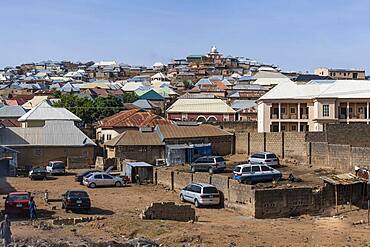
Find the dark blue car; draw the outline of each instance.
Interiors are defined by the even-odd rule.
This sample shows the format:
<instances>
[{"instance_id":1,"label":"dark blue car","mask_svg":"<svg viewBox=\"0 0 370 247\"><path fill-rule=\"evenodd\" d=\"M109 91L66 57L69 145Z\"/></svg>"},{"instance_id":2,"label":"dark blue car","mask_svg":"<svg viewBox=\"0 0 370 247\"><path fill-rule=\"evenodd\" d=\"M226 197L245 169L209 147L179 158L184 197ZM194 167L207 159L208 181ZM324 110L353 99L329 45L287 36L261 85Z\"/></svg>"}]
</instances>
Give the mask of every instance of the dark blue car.
<instances>
[{"instance_id":1,"label":"dark blue car","mask_svg":"<svg viewBox=\"0 0 370 247\"><path fill-rule=\"evenodd\" d=\"M265 182L276 181L282 178L282 173L279 171L273 168L266 165L260 164L245 164L243 165L239 165L234 168L233 174L233 178L241 183L250 184L252 184L260 182Z\"/></svg>"}]
</instances>

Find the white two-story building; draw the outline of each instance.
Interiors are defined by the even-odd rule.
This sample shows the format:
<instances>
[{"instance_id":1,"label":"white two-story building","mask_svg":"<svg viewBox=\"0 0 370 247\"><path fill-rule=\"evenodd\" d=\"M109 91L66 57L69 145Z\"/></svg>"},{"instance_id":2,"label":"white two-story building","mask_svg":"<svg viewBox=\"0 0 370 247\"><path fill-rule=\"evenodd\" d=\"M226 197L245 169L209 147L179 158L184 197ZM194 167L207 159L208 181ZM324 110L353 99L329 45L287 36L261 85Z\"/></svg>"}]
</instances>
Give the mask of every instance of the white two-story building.
<instances>
[{"instance_id":1,"label":"white two-story building","mask_svg":"<svg viewBox=\"0 0 370 247\"><path fill-rule=\"evenodd\" d=\"M258 132L305 131L323 131L327 123L349 123L360 122L369 124L370 120L369 115L370 91L370 81L366 80L315 80L303 85L298 85L293 82L285 82L279 84L263 96L258 101Z\"/></svg>"}]
</instances>

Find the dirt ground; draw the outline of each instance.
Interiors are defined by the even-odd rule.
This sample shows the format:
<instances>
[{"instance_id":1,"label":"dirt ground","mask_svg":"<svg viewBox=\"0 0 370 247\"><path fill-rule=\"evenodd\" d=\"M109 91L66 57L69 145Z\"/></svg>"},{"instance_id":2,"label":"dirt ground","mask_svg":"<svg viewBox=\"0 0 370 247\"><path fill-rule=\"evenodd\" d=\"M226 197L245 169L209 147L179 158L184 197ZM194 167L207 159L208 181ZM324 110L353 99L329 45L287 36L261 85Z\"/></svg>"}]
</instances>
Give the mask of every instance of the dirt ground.
<instances>
[{"instance_id":1,"label":"dirt ground","mask_svg":"<svg viewBox=\"0 0 370 247\"><path fill-rule=\"evenodd\" d=\"M73 181L74 176L65 176L46 181L31 181L27 178L13 177L0 179L0 187L3 193L10 190L27 191L34 193L39 210L39 222L52 218L61 217L77 217L82 215L74 213L64 213L59 202L48 205L41 199L46 188L49 192L49 198L57 198L68 189L77 188L85 189L91 197L93 208L89 214L103 216L107 219L71 226L65 226L44 230L36 228L26 219L14 219L12 229L15 238L35 238L69 242L73 247L84 240L99 241L118 240L142 236L156 241L167 246L365 246L370 244L370 227L366 224L353 225L354 222L367 219L367 210L355 210L348 212L347 208L340 209L343 213L336 217L321 217L305 215L297 218L271 219L264 220L247 217L229 209L207 208L195 209L200 221L193 223L156 220L141 220L139 216L140 212L153 201L173 201L180 203L177 193L156 185L135 185L119 188L106 188L88 189ZM1 202L0 207L3 208L3 202ZM51 208L56 205L56 209Z\"/></svg>"}]
</instances>

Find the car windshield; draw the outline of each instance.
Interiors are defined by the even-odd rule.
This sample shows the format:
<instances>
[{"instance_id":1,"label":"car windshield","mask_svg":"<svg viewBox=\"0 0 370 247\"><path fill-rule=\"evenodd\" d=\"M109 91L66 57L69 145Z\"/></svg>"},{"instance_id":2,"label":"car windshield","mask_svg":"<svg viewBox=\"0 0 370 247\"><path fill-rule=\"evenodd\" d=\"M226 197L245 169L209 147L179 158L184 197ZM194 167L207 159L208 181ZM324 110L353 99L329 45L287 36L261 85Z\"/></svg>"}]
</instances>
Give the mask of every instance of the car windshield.
<instances>
[{"instance_id":1,"label":"car windshield","mask_svg":"<svg viewBox=\"0 0 370 247\"><path fill-rule=\"evenodd\" d=\"M69 196L71 197L75 197L84 198L88 197L88 194L84 191L70 191Z\"/></svg>"},{"instance_id":2,"label":"car windshield","mask_svg":"<svg viewBox=\"0 0 370 247\"><path fill-rule=\"evenodd\" d=\"M223 157L218 157L214 160L216 160L216 162L224 162L225 161Z\"/></svg>"},{"instance_id":3,"label":"car windshield","mask_svg":"<svg viewBox=\"0 0 370 247\"><path fill-rule=\"evenodd\" d=\"M27 194L12 194L8 196L8 201L16 201L29 200L29 195Z\"/></svg>"},{"instance_id":4,"label":"car windshield","mask_svg":"<svg viewBox=\"0 0 370 247\"><path fill-rule=\"evenodd\" d=\"M53 167L55 169L64 169L64 164L62 163L55 163Z\"/></svg>"},{"instance_id":5,"label":"car windshield","mask_svg":"<svg viewBox=\"0 0 370 247\"><path fill-rule=\"evenodd\" d=\"M217 188L213 187L205 187L204 186L203 191L204 194L213 193L218 193L218 192Z\"/></svg>"},{"instance_id":6,"label":"car windshield","mask_svg":"<svg viewBox=\"0 0 370 247\"><path fill-rule=\"evenodd\" d=\"M277 158L276 157L276 155L274 154L268 154L267 153L266 158L271 159Z\"/></svg>"},{"instance_id":7,"label":"car windshield","mask_svg":"<svg viewBox=\"0 0 370 247\"><path fill-rule=\"evenodd\" d=\"M89 178L87 177L91 177L93 173L90 173L86 175L83 177Z\"/></svg>"}]
</instances>

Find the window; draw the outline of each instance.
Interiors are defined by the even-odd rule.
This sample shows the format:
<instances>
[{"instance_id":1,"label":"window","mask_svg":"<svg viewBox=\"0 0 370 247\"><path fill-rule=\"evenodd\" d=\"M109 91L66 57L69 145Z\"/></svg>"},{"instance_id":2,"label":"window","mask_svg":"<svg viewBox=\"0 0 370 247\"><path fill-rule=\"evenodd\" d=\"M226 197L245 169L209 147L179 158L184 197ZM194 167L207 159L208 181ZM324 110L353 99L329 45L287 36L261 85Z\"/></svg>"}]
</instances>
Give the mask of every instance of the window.
<instances>
[{"instance_id":1,"label":"window","mask_svg":"<svg viewBox=\"0 0 370 247\"><path fill-rule=\"evenodd\" d=\"M241 168L242 167L235 167L234 170L234 172L240 172Z\"/></svg>"},{"instance_id":2,"label":"window","mask_svg":"<svg viewBox=\"0 0 370 247\"><path fill-rule=\"evenodd\" d=\"M242 173L247 173L251 171L251 167L249 166L245 167L244 167L242 171Z\"/></svg>"},{"instance_id":3,"label":"window","mask_svg":"<svg viewBox=\"0 0 370 247\"><path fill-rule=\"evenodd\" d=\"M103 174L103 178L106 179L114 179L109 175Z\"/></svg>"},{"instance_id":4,"label":"window","mask_svg":"<svg viewBox=\"0 0 370 247\"><path fill-rule=\"evenodd\" d=\"M203 189L203 193L206 194L210 194L214 193L214 194L218 193L218 192L217 188L213 187L204 187Z\"/></svg>"},{"instance_id":5,"label":"window","mask_svg":"<svg viewBox=\"0 0 370 247\"><path fill-rule=\"evenodd\" d=\"M291 127L292 131L296 131L297 130L297 126L296 125L292 125Z\"/></svg>"},{"instance_id":6,"label":"window","mask_svg":"<svg viewBox=\"0 0 370 247\"><path fill-rule=\"evenodd\" d=\"M252 172L260 172L260 166L252 166Z\"/></svg>"},{"instance_id":7,"label":"window","mask_svg":"<svg viewBox=\"0 0 370 247\"><path fill-rule=\"evenodd\" d=\"M38 148L34 150L34 156L41 156L41 149Z\"/></svg>"},{"instance_id":8,"label":"window","mask_svg":"<svg viewBox=\"0 0 370 247\"><path fill-rule=\"evenodd\" d=\"M100 175L96 175L95 174L94 179L102 179L102 175L98 174Z\"/></svg>"},{"instance_id":9,"label":"window","mask_svg":"<svg viewBox=\"0 0 370 247\"><path fill-rule=\"evenodd\" d=\"M273 159L277 158L275 154L267 154L266 157L268 159Z\"/></svg>"},{"instance_id":10,"label":"window","mask_svg":"<svg viewBox=\"0 0 370 247\"><path fill-rule=\"evenodd\" d=\"M329 117L329 105L323 105L323 116L325 117Z\"/></svg>"},{"instance_id":11,"label":"window","mask_svg":"<svg viewBox=\"0 0 370 247\"><path fill-rule=\"evenodd\" d=\"M196 185L192 185L191 188L191 190L192 192L201 193L201 187L200 187Z\"/></svg>"},{"instance_id":12,"label":"window","mask_svg":"<svg viewBox=\"0 0 370 247\"><path fill-rule=\"evenodd\" d=\"M107 134L107 140L111 140L111 134Z\"/></svg>"},{"instance_id":13,"label":"window","mask_svg":"<svg viewBox=\"0 0 370 247\"><path fill-rule=\"evenodd\" d=\"M266 166L261 166L261 170L264 171L270 171L270 168Z\"/></svg>"},{"instance_id":14,"label":"window","mask_svg":"<svg viewBox=\"0 0 370 247\"><path fill-rule=\"evenodd\" d=\"M294 108L290 108L290 110L291 114L295 114L296 113L296 109Z\"/></svg>"},{"instance_id":15,"label":"window","mask_svg":"<svg viewBox=\"0 0 370 247\"><path fill-rule=\"evenodd\" d=\"M281 114L285 114L285 108L281 108Z\"/></svg>"}]
</instances>

